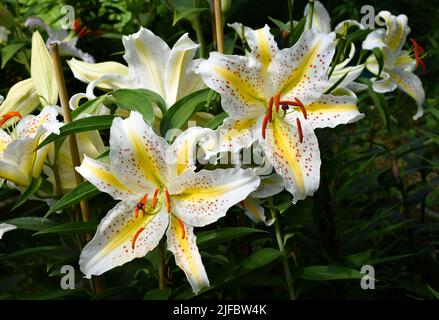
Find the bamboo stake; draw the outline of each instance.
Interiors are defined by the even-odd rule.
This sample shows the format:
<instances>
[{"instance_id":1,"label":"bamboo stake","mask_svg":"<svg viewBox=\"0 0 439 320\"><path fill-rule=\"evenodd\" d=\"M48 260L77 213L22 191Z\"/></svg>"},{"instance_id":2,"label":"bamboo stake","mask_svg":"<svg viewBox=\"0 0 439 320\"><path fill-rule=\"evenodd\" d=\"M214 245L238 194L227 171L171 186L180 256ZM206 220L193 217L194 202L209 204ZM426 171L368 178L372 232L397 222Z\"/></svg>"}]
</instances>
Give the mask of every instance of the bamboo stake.
<instances>
[{"instance_id":1,"label":"bamboo stake","mask_svg":"<svg viewBox=\"0 0 439 320\"><path fill-rule=\"evenodd\" d=\"M72 119L69 106L68 96L61 64L58 47L57 43L51 43L49 47L51 55L54 68L55 76L59 93L59 96L62 109L62 112L65 124L71 123ZM75 169L75 167L80 165L80 159L77 141L76 136L73 134L68 136L68 139L75 177L77 185L81 184L83 181L82 177ZM82 219L85 222L89 221L90 219L88 204L87 200L82 200L80 204Z\"/></svg>"},{"instance_id":2,"label":"bamboo stake","mask_svg":"<svg viewBox=\"0 0 439 320\"><path fill-rule=\"evenodd\" d=\"M224 53L223 29L222 19L221 4L221 0L214 0L215 21L216 36L217 44L217 48L218 52L223 53Z\"/></svg>"}]
</instances>

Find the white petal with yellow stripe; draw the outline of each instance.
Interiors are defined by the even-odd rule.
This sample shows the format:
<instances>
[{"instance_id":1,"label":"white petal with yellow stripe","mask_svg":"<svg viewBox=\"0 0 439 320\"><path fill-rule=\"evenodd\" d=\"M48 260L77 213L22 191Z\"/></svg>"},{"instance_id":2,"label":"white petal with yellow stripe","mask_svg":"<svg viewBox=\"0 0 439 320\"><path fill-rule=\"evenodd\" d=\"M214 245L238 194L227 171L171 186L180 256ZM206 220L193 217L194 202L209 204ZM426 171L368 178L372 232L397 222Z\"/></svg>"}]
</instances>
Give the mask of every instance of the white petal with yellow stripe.
<instances>
[{"instance_id":1,"label":"white petal with yellow stripe","mask_svg":"<svg viewBox=\"0 0 439 320\"><path fill-rule=\"evenodd\" d=\"M175 215L185 222L193 226L201 227L214 222L226 215L227 210L237 203L243 200L253 191L258 187L260 180L251 169L217 169L213 171L202 170L196 173L186 171L170 188L172 210Z\"/></svg>"},{"instance_id":2,"label":"white petal with yellow stripe","mask_svg":"<svg viewBox=\"0 0 439 320\"><path fill-rule=\"evenodd\" d=\"M120 202L102 219L93 238L84 248L81 253L79 263L81 270L88 279L93 275L99 275L107 271L139 257L142 257L155 248L164 234L169 222L168 213L164 210L155 215L143 215L140 211L137 219L135 216L135 210L138 200L133 199Z\"/></svg>"},{"instance_id":3,"label":"white petal with yellow stripe","mask_svg":"<svg viewBox=\"0 0 439 320\"><path fill-rule=\"evenodd\" d=\"M168 249L174 254L176 263L184 272L195 293L198 293L202 288L209 287L209 281L196 244L196 237L193 231L193 227L180 221L173 217L172 216L166 233L167 237L167 243Z\"/></svg>"},{"instance_id":4,"label":"white petal with yellow stripe","mask_svg":"<svg viewBox=\"0 0 439 320\"><path fill-rule=\"evenodd\" d=\"M311 124L306 121L301 121L300 130L294 122L291 125L281 118L274 118L272 122L267 129L266 139L259 140L264 149L265 155L272 165L277 173L283 177L286 189L293 195L293 203L303 199L307 196L312 194L318 189L320 176L320 166L321 162L318 141ZM300 138L299 129L303 136L303 140L300 143Z\"/></svg>"}]
</instances>

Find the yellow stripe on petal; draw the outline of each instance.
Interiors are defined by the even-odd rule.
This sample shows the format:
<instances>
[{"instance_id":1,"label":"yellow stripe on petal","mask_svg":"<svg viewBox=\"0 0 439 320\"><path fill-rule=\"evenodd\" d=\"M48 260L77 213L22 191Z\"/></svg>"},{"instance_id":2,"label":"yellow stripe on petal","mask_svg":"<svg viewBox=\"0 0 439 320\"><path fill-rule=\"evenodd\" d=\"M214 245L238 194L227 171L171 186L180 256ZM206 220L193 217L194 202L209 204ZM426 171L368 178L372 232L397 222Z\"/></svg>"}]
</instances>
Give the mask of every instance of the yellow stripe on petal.
<instances>
[{"instance_id":1,"label":"yellow stripe on petal","mask_svg":"<svg viewBox=\"0 0 439 320\"><path fill-rule=\"evenodd\" d=\"M194 292L197 293L203 288L208 287L209 283L206 272L201 259L196 242L196 237L193 232L193 227L185 224L173 217L170 222L167 234L168 249L174 254L176 263L185 273L188 280L191 285Z\"/></svg>"},{"instance_id":2,"label":"yellow stripe on petal","mask_svg":"<svg viewBox=\"0 0 439 320\"><path fill-rule=\"evenodd\" d=\"M271 45L267 42L266 34L266 30L263 28L256 30L258 42L260 58L260 61L264 66L267 69L270 64L272 59L271 51L269 46Z\"/></svg>"}]
</instances>

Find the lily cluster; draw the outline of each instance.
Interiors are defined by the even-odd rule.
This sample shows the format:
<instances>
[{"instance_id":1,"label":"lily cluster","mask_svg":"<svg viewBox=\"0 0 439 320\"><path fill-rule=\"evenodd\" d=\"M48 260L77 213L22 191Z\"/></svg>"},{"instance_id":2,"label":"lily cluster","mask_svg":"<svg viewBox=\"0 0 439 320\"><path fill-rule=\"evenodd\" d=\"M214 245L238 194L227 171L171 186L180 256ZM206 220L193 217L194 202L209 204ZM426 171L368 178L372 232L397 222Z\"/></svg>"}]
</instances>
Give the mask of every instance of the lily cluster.
<instances>
[{"instance_id":1,"label":"lily cluster","mask_svg":"<svg viewBox=\"0 0 439 320\"><path fill-rule=\"evenodd\" d=\"M247 48L244 55L230 55L212 51L208 59L194 59L199 46L184 33L171 48L150 30L142 28L136 33L122 38L126 65L112 61L92 63L87 55L70 47L70 54L87 61L72 59L67 62L76 78L87 83L87 92L74 94L69 105L74 110L80 107L82 99L96 100L103 90L108 95L119 89L145 89L161 97L166 108L153 104L154 123L147 123L138 111L111 110L104 104L80 117L117 113L110 128L109 155L100 160L107 149L97 131L82 132L78 135L82 164L75 170L98 189L119 201L101 221L93 238L83 249L79 262L82 272L88 277L101 274L136 258L143 257L157 246L166 233L167 248L174 254L176 263L185 273L195 293L210 284L196 243L194 228L212 224L225 215L231 207L237 205L255 222L270 225L274 220L265 216L263 200L285 190L291 194L293 203L313 195L319 187L321 158L316 130L356 122L365 116L357 107L357 93L366 87L357 80L368 72L373 90L382 93L400 89L415 99L418 109L414 118L420 118L425 97L421 82L414 72L417 67L425 68L422 48L412 39L412 50L403 50L409 31L406 15L395 16L384 10L377 15L378 28L369 33L362 44L366 57L362 63L352 61L358 49L350 42L346 57L335 56L337 47L350 33L364 28L359 22L351 20L342 22L332 31L328 12L319 1L315 1L312 11L308 5L304 13L305 23L292 21L282 26L284 35L301 26L303 30L294 44L281 47L267 25L255 30L237 23L231 25ZM63 124L58 121L57 92L49 56L41 36L35 31L32 52L32 78L16 83L0 107L0 177L11 186L23 192L43 171L57 191L45 198L56 198L76 187L67 143L56 149L53 144L37 149L39 143L51 133L57 134ZM163 117L178 101L206 87L219 94L222 108L228 115L217 129L189 127L170 143L156 132ZM224 154L239 158L240 152L255 146L262 150L264 161L272 166L273 172L260 176L257 168L239 162L227 168L218 168L217 163ZM213 160L213 166L201 167L198 154L204 159ZM16 227L6 224L0 224L0 234ZM29 20L29 26L43 25L40 20ZM37 107L44 107L38 115L30 115ZM56 36L53 30L45 28L52 38Z\"/></svg>"}]
</instances>

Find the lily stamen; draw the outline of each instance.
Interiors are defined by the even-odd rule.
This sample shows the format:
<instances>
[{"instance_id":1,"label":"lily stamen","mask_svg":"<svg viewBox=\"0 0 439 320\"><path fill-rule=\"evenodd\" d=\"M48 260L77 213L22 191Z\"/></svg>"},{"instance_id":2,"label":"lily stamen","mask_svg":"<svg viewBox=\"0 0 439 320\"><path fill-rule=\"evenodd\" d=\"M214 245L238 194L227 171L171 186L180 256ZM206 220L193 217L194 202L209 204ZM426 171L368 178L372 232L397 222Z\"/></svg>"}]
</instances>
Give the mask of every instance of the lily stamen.
<instances>
[{"instance_id":1,"label":"lily stamen","mask_svg":"<svg viewBox=\"0 0 439 320\"><path fill-rule=\"evenodd\" d=\"M159 189L155 189L152 200L151 205L151 207L154 209L155 208L157 204L158 196L160 190Z\"/></svg>"},{"instance_id":2,"label":"lily stamen","mask_svg":"<svg viewBox=\"0 0 439 320\"><path fill-rule=\"evenodd\" d=\"M171 211L171 205L170 196L168 190L165 190L165 196L166 202L167 212L170 213Z\"/></svg>"},{"instance_id":3,"label":"lily stamen","mask_svg":"<svg viewBox=\"0 0 439 320\"><path fill-rule=\"evenodd\" d=\"M270 121L271 123L272 119L272 113L273 101L273 97L271 97L269 101L267 116L268 114L268 121Z\"/></svg>"},{"instance_id":4,"label":"lily stamen","mask_svg":"<svg viewBox=\"0 0 439 320\"><path fill-rule=\"evenodd\" d=\"M5 114L0 117L1 118L0 123L0 127L4 125L8 120L14 117L18 117L18 118L22 119L22 115L18 112L10 112Z\"/></svg>"},{"instance_id":5,"label":"lily stamen","mask_svg":"<svg viewBox=\"0 0 439 320\"><path fill-rule=\"evenodd\" d=\"M297 130L298 128L299 142L302 143L303 141L303 135L300 119L298 118L296 118Z\"/></svg>"},{"instance_id":6,"label":"lily stamen","mask_svg":"<svg viewBox=\"0 0 439 320\"><path fill-rule=\"evenodd\" d=\"M415 39L411 38L410 41L411 42L413 46L413 50L415 57L416 64L416 68L418 68L420 65L422 68L422 74L425 74L426 72L426 67L425 63L420 56L420 54L425 55L425 50L417 43Z\"/></svg>"},{"instance_id":7,"label":"lily stamen","mask_svg":"<svg viewBox=\"0 0 439 320\"><path fill-rule=\"evenodd\" d=\"M142 228L138 229L134 236L132 240L132 250L134 250L136 241L137 241L137 239L140 234L145 228L146 227L140 227Z\"/></svg>"},{"instance_id":8,"label":"lily stamen","mask_svg":"<svg viewBox=\"0 0 439 320\"><path fill-rule=\"evenodd\" d=\"M182 220L177 218L178 223L182 234L182 239L185 239L185 228L183 222L181 221Z\"/></svg>"},{"instance_id":9,"label":"lily stamen","mask_svg":"<svg viewBox=\"0 0 439 320\"><path fill-rule=\"evenodd\" d=\"M302 102L297 98L295 98L295 101L286 100L284 101L280 101L280 103L281 105L298 107L300 108L303 115L306 120L307 118L307 113L305 108Z\"/></svg>"},{"instance_id":10,"label":"lily stamen","mask_svg":"<svg viewBox=\"0 0 439 320\"><path fill-rule=\"evenodd\" d=\"M263 120L262 127L262 138L265 139L266 135L266 130L268 123L269 119L268 114L266 115L265 116Z\"/></svg>"},{"instance_id":11,"label":"lily stamen","mask_svg":"<svg viewBox=\"0 0 439 320\"><path fill-rule=\"evenodd\" d=\"M275 98L275 108L277 114L279 112L280 98L280 94L277 94Z\"/></svg>"}]
</instances>

